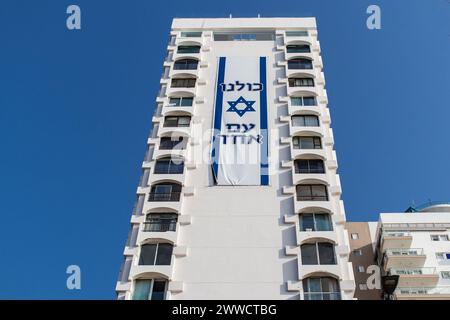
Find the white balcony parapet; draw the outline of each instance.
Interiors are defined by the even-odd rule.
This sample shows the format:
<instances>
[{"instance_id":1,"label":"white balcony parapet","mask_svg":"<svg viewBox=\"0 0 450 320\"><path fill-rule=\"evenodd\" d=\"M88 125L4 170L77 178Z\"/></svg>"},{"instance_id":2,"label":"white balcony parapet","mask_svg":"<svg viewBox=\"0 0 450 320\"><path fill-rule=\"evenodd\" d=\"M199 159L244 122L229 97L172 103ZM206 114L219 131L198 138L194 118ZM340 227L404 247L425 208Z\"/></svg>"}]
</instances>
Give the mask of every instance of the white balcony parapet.
<instances>
[{"instance_id":1,"label":"white balcony parapet","mask_svg":"<svg viewBox=\"0 0 450 320\"><path fill-rule=\"evenodd\" d=\"M192 215L180 215L178 218L178 223L179 221L180 225L187 225L191 224L192 217L190 216Z\"/></svg>"},{"instance_id":2,"label":"white balcony parapet","mask_svg":"<svg viewBox=\"0 0 450 320\"><path fill-rule=\"evenodd\" d=\"M187 247L183 246L177 246L173 248L173 254L177 257L185 257L187 254Z\"/></svg>"},{"instance_id":3,"label":"white balcony parapet","mask_svg":"<svg viewBox=\"0 0 450 320\"><path fill-rule=\"evenodd\" d=\"M284 223L287 224L295 224L298 218L298 216L296 215L284 215Z\"/></svg>"},{"instance_id":4,"label":"white balcony parapet","mask_svg":"<svg viewBox=\"0 0 450 320\"><path fill-rule=\"evenodd\" d=\"M178 293L183 292L184 286L182 281L170 281L168 287L168 291L172 293Z\"/></svg>"}]
</instances>

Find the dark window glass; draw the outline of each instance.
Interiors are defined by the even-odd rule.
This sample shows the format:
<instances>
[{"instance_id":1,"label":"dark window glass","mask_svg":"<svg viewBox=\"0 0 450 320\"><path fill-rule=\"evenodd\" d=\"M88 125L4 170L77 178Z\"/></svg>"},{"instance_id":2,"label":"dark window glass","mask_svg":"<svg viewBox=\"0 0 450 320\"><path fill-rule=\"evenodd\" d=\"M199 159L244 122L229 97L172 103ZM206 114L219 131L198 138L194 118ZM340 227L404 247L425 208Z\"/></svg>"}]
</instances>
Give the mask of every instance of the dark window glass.
<instances>
[{"instance_id":1,"label":"dark window glass","mask_svg":"<svg viewBox=\"0 0 450 320\"><path fill-rule=\"evenodd\" d=\"M313 87L314 85L314 79L312 78L289 78L289 86L292 87Z\"/></svg>"},{"instance_id":2,"label":"dark window glass","mask_svg":"<svg viewBox=\"0 0 450 320\"><path fill-rule=\"evenodd\" d=\"M155 166L154 173L157 174L181 174L183 173L184 165L184 161L180 159L160 159L156 161Z\"/></svg>"},{"instance_id":3,"label":"dark window glass","mask_svg":"<svg viewBox=\"0 0 450 320\"><path fill-rule=\"evenodd\" d=\"M177 214L171 213L154 213L146 216L146 220L144 223L144 231L149 232L159 232L176 231Z\"/></svg>"},{"instance_id":4,"label":"dark window glass","mask_svg":"<svg viewBox=\"0 0 450 320\"><path fill-rule=\"evenodd\" d=\"M173 245L166 243L156 243L154 244L146 244L142 245L141 250L139 261L139 265L170 265Z\"/></svg>"},{"instance_id":5,"label":"dark window glass","mask_svg":"<svg viewBox=\"0 0 450 320\"><path fill-rule=\"evenodd\" d=\"M151 300L164 300L165 298L166 285L166 281L162 280L154 280L152 293L151 298Z\"/></svg>"},{"instance_id":6,"label":"dark window glass","mask_svg":"<svg viewBox=\"0 0 450 320\"><path fill-rule=\"evenodd\" d=\"M179 201L181 192L181 185L177 184L174 184L166 183L164 184L159 184L152 186L151 191L149 195L149 201Z\"/></svg>"},{"instance_id":7,"label":"dark window glass","mask_svg":"<svg viewBox=\"0 0 450 320\"><path fill-rule=\"evenodd\" d=\"M170 265L173 246L171 244L165 243L159 243L158 246L158 250L156 258L156 265Z\"/></svg>"},{"instance_id":8,"label":"dark window glass","mask_svg":"<svg viewBox=\"0 0 450 320\"><path fill-rule=\"evenodd\" d=\"M292 125L295 126L319 126L319 120L317 116L311 115L303 115L299 116L292 116Z\"/></svg>"},{"instance_id":9,"label":"dark window glass","mask_svg":"<svg viewBox=\"0 0 450 320\"><path fill-rule=\"evenodd\" d=\"M170 98L169 102L169 106L174 107L179 106L183 107L192 106L193 104L193 98L191 97L178 97L176 98Z\"/></svg>"},{"instance_id":10,"label":"dark window glass","mask_svg":"<svg viewBox=\"0 0 450 320\"><path fill-rule=\"evenodd\" d=\"M139 259L139 265L154 265L155 261L155 258L157 250L157 244L146 244L141 247L141 251Z\"/></svg>"},{"instance_id":11,"label":"dark window glass","mask_svg":"<svg viewBox=\"0 0 450 320\"><path fill-rule=\"evenodd\" d=\"M334 245L330 243L318 243L319 261L320 265L331 265L336 264L334 250Z\"/></svg>"},{"instance_id":12,"label":"dark window glass","mask_svg":"<svg viewBox=\"0 0 450 320\"><path fill-rule=\"evenodd\" d=\"M300 231L332 231L332 225L331 220L329 215L325 213L302 213L300 216Z\"/></svg>"},{"instance_id":13,"label":"dark window glass","mask_svg":"<svg viewBox=\"0 0 450 320\"><path fill-rule=\"evenodd\" d=\"M160 150L171 150L175 149L180 150L184 150L186 147L187 143L187 139L184 139L184 137L161 137L159 147Z\"/></svg>"},{"instance_id":14,"label":"dark window glass","mask_svg":"<svg viewBox=\"0 0 450 320\"><path fill-rule=\"evenodd\" d=\"M287 53L307 53L311 52L310 50L310 46L306 44L300 44L296 45L287 45Z\"/></svg>"},{"instance_id":15,"label":"dark window glass","mask_svg":"<svg viewBox=\"0 0 450 320\"><path fill-rule=\"evenodd\" d=\"M302 31L286 31L286 33L285 33L287 37L303 37L308 36L308 31L306 30Z\"/></svg>"},{"instance_id":16,"label":"dark window glass","mask_svg":"<svg viewBox=\"0 0 450 320\"><path fill-rule=\"evenodd\" d=\"M302 264L305 265L316 265L318 264L317 255L316 245L314 244L305 244L301 246L301 254Z\"/></svg>"},{"instance_id":17,"label":"dark window glass","mask_svg":"<svg viewBox=\"0 0 450 320\"><path fill-rule=\"evenodd\" d=\"M316 101L315 97L303 97L303 105L306 106L315 106L317 104Z\"/></svg>"},{"instance_id":18,"label":"dark window glass","mask_svg":"<svg viewBox=\"0 0 450 320\"><path fill-rule=\"evenodd\" d=\"M304 159L306 160L300 159L302 160L295 160L294 163L295 169L295 173L325 173L324 163L322 160L318 159Z\"/></svg>"},{"instance_id":19,"label":"dark window glass","mask_svg":"<svg viewBox=\"0 0 450 320\"><path fill-rule=\"evenodd\" d=\"M315 230L314 215L312 214L305 213L300 216L300 231L317 231Z\"/></svg>"},{"instance_id":20,"label":"dark window glass","mask_svg":"<svg viewBox=\"0 0 450 320\"><path fill-rule=\"evenodd\" d=\"M322 148L321 144L321 140L320 137L293 137L293 147L296 149L320 149Z\"/></svg>"},{"instance_id":21,"label":"dark window glass","mask_svg":"<svg viewBox=\"0 0 450 320\"><path fill-rule=\"evenodd\" d=\"M334 248L334 244L323 242L318 243L310 243L301 245L301 249L302 265L325 265L336 264L335 257Z\"/></svg>"},{"instance_id":22,"label":"dark window glass","mask_svg":"<svg viewBox=\"0 0 450 320\"><path fill-rule=\"evenodd\" d=\"M288 60L288 69L312 69L312 61L308 59L300 58L296 58L298 59L294 59Z\"/></svg>"},{"instance_id":23,"label":"dark window glass","mask_svg":"<svg viewBox=\"0 0 450 320\"><path fill-rule=\"evenodd\" d=\"M328 199L327 189L325 185L297 185L296 189L297 193L297 200L300 201L327 201Z\"/></svg>"},{"instance_id":24,"label":"dark window glass","mask_svg":"<svg viewBox=\"0 0 450 320\"><path fill-rule=\"evenodd\" d=\"M333 230L330 215L323 213L325 214L314 214L315 224L315 230L318 231L331 231Z\"/></svg>"},{"instance_id":25,"label":"dark window glass","mask_svg":"<svg viewBox=\"0 0 450 320\"><path fill-rule=\"evenodd\" d=\"M181 59L183 60L179 60L175 61L174 66L174 70L193 70L197 69L198 63L198 61L193 59Z\"/></svg>"},{"instance_id":26,"label":"dark window glass","mask_svg":"<svg viewBox=\"0 0 450 320\"><path fill-rule=\"evenodd\" d=\"M181 32L181 37L200 37L202 36L202 32L193 31L189 31L187 32Z\"/></svg>"},{"instance_id":27,"label":"dark window glass","mask_svg":"<svg viewBox=\"0 0 450 320\"><path fill-rule=\"evenodd\" d=\"M200 46L178 46L178 48L177 52L181 54L198 53L200 52Z\"/></svg>"},{"instance_id":28,"label":"dark window glass","mask_svg":"<svg viewBox=\"0 0 450 320\"><path fill-rule=\"evenodd\" d=\"M315 277L311 277L302 280L304 292L304 300L340 300L341 298L339 286L338 282L336 279L329 277L321 277L323 278Z\"/></svg>"},{"instance_id":29,"label":"dark window glass","mask_svg":"<svg viewBox=\"0 0 450 320\"><path fill-rule=\"evenodd\" d=\"M191 117L187 116L166 116L164 120L164 122L163 126L166 127L189 127L190 125L190 121Z\"/></svg>"},{"instance_id":30,"label":"dark window glass","mask_svg":"<svg viewBox=\"0 0 450 320\"><path fill-rule=\"evenodd\" d=\"M195 87L196 79L194 78L175 78L177 79L172 79L171 83L171 87L178 88L182 87L191 88Z\"/></svg>"}]
</instances>

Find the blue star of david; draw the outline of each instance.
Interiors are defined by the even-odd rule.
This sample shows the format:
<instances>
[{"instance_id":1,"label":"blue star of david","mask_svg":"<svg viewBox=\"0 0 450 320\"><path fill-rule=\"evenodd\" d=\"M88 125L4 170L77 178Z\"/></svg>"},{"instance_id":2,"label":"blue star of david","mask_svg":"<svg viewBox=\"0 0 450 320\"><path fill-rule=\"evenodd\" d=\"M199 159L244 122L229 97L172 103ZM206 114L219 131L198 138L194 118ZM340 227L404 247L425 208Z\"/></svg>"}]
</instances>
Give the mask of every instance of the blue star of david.
<instances>
[{"instance_id":1,"label":"blue star of david","mask_svg":"<svg viewBox=\"0 0 450 320\"><path fill-rule=\"evenodd\" d=\"M256 102L254 101L249 101L245 100L241 95L236 101L228 101L226 102L230 105L230 109L229 107L226 112L235 112L241 117L247 112L257 111L251 106ZM235 106L242 103L245 104L246 107L243 109L239 109Z\"/></svg>"}]
</instances>

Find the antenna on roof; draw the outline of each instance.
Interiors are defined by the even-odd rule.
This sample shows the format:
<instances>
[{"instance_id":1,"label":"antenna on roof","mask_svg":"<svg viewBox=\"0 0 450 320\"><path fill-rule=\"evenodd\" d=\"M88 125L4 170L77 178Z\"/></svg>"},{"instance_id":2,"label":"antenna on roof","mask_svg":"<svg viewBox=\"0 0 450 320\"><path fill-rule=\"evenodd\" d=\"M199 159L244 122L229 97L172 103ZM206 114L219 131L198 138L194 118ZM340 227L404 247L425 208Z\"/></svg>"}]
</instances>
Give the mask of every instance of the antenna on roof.
<instances>
[{"instance_id":1,"label":"antenna on roof","mask_svg":"<svg viewBox=\"0 0 450 320\"><path fill-rule=\"evenodd\" d=\"M258 13L257 17L260 18L261 17L259 13Z\"/></svg>"},{"instance_id":2,"label":"antenna on roof","mask_svg":"<svg viewBox=\"0 0 450 320\"><path fill-rule=\"evenodd\" d=\"M229 18L231 19L232 18L232 14L229 14Z\"/></svg>"}]
</instances>

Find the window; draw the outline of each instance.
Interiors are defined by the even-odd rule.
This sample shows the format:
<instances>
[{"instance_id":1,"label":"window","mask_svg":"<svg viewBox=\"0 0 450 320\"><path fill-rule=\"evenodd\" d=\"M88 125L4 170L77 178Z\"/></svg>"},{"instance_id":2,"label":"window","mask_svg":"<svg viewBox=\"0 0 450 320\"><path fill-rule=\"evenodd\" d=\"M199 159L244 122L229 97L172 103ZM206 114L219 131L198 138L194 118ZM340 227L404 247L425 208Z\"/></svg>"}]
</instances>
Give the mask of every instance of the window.
<instances>
[{"instance_id":1,"label":"window","mask_svg":"<svg viewBox=\"0 0 450 320\"><path fill-rule=\"evenodd\" d=\"M357 233L352 233L351 236L352 239L355 240L359 239L359 234Z\"/></svg>"},{"instance_id":2,"label":"window","mask_svg":"<svg viewBox=\"0 0 450 320\"><path fill-rule=\"evenodd\" d=\"M300 159L301 160L296 160L294 161L295 173L302 174L318 173L319 174L325 173L324 163L323 160L317 159L310 159L306 160Z\"/></svg>"},{"instance_id":3,"label":"window","mask_svg":"<svg viewBox=\"0 0 450 320\"><path fill-rule=\"evenodd\" d=\"M310 53L310 46L306 44L299 44L295 45L287 45L286 48L287 49L287 53Z\"/></svg>"},{"instance_id":4,"label":"window","mask_svg":"<svg viewBox=\"0 0 450 320\"><path fill-rule=\"evenodd\" d=\"M314 96L306 96L304 97L292 97L291 100L291 105L294 106L316 106L317 104L316 100Z\"/></svg>"},{"instance_id":5,"label":"window","mask_svg":"<svg viewBox=\"0 0 450 320\"><path fill-rule=\"evenodd\" d=\"M289 87L313 87L314 85L314 79L312 78L290 78L288 79L289 83Z\"/></svg>"},{"instance_id":6,"label":"window","mask_svg":"<svg viewBox=\"0 0 450 320\"><path fill-rule=\"evenodd\" d=\"M316 184L312 184L310 185L297 185L296 187L297 201L328 201L328 196L327 189L325 185Z\"/></svg>"},{"instance_id":7,"label":"window","mask_svg":"<svg viewBox=\"0 0 450 320\"><path fill-rule=\"evenodd\" d=\"M186 149L187 144L187 140L183 137L161 137L159 147L160 150L174 150L174 149L178 150L182 150Z\"/></svg>"},{"instance_id":8,"label":"window","mask_svg":"<svg viewBox=\"0 0 450 320\"><path fill-rule=\"evenodd\" d=\"M191 31L189 32L181 32L181 37L200 37L202 36L202 32Z\"/></svg>"},{"instance_id":9,"label":"window","mask_svg":"<svg viewBox=\"0 0 450 320\"><path fill-rule=\"evenodd\" d=\"M293 148L296 149L320 149L322 148L321 144L321 140L320 137L293 137Z\"/></svg>"},{"instance_id":10,"label":"window","mask_svg":"<svg viewBox=\"0 0 450 320\"><path fill-rule=\"evenodd\" d=\"M181 185L174 183L161 183L152 186L149 196L149 200L147 201L179 201L180 199L181 189Z\"/></svg>"},{"instance_id":11,"label":"window","mask_svg":"<svg viewBox=\"0 0 450 320\"><path fill-rule=\"evenodd\" d=\"M303 30L301 31L286 31L286 33L285 33L287 37L303 37L308 36L308 32L307 30Z\"/></svg>"},{"instance_id":12,"label":"window","mask_svg":"<svg viewBox=\"0 0 450 320\"><path fill-rule=\"evenodd\" d=\"M191 117L189 116L166 116L164 122L163 126L166 127L189 127Z\"/></svg>"},{"instance_id":13,"label":"window","mask_svg":"<svg viewBox=\"0 0 450 320\"><path fill-rule=\"evenodd\" d=\"M369 289L367 288L367 284L359 284L359 289L364 291L365 290Z\"/></svg>"},{"instance_id":14,"label":"window","mask_svg":"<svg viewBox=\"0 0 450 320\"><path fill-rule=\"evenodd\" d=\"M355 256L362 256L362 250L361 249L357 249L352 251Z\"/></svg>"},{"instance_id":15,"label":"window","mask_svg":"<svg viewBox=\"0 0 450 320\"><path fill-rule=\"evenodd\" d=\"M184 54L199 53L201 47L199 46L187 46L179 45L178 48L177 53Z\"/></svg>"},{"instance_id":16,"label":"window","mask_svg":"<svg viewBox=\"0 0 450 320\"><path fill-rule=\"evenodd\" d=\"M315 243L302 244L301 248L301 257L303 265L331 265L336 264L334 249L334 244L325 242L319 242Z\"/></svg>"},{"instance_id":17,"label":"window","mask_svg":"<svg viewBox=\"0 0 450 320\"><path fill-rule=\"evenodd\" d=\"M296 58L294 59L288 60L288 69L311 69L313 68L311 60L304 58Z\"/></svg>"},{"instance_id":18,"label":"window","mask_svg":"<svg viewBox=\"0 0 450 320\"><path fill-rule=\"evenodd\" d=\"M176 231L176 226L178 215L174 213L153 213L147 215L144 224L144 231L149 232L159 232Z\"/></svg>"},{"instance_id":19,"label":"window","mask_svg":"<svg viewBox=\"0 0 450 320\"><path fill-rule=\"evenodd\" d=\"M449 241L449 239L448 235L431 235L431 240L434 241Z\"/></svg>"},{"instance_id":20,"label":"window","mask_svg":"<svg viewBox=\"0 0 450 320\"><path fill-rule=\"evenodd\" d=\"M183 59L175 61L174 66L174 70L196 70L198 65L198 60L192 59Z\"/></svg>"},{"instance_id":21,"label":"window","mask_svg":"<svg viewBox=\"0 0 450 320\"><path fill-rule=\"evenodd\" d=\"M304 296L304 300L341 300L339 285L337 280L331 277L310 277L302 280Z\"/></svg>"},{"instance_id":22,"label":"window","mask_svg":"<svg viewBox=\"0 0 450 320\"><path fill-rule=\"evenodd\" d=\"M214 41L272 41L276 38L273 32L250 32L246 33L232 32L214 32Z\"/></svg>"},{"instance_id":23,"label":"window","mask_svg":"<svg viewBox=\"0 0 450 320\"><path fill-rule=\"evenodd\" d=\"M450 253L444 252L437 252L436 254L436 258L439 260L450 260Z\"/></svg>"},{"instance_id":24,"label":"window","mask_svg":"<svg viewBox=\"0 0 450 320\"><path fill-rule=\"evenodd\" d=\"M170 265L171 261L171 257L173 248L172 244L166 243L153 243L149 244L145 244L141 246L141 250L139 260L139 265Z\"/></svg>"},{"instance_id":25,"label":"window","mask_svg":"<svg viewBox=\"0 0 450 320\"><path fill-rule=\"evenodd\" d=\"M167 282L166 280L150 279L137 279L135 282L132 300L164 300L166 294Z\"/></svg>"},{"instance_id":26,"label":"window","mask_svg":"<svg viewBox=\"0 0 450 320\"><path fill-rule=\"evenodd\" d=\"M171 87L176 88L184 87L188 88L192 88L195 87L196 79L194 78L176 78L171 80Z\"/></svg>"},{"instance_id":27,"label":"window","mask_svg":"<svg viewBox=\"0 0 450 320\"><path fill-rule=\"evenodd\" d=\"M441 278L444 279L450 279L450 271L441 271Z\"/></svg>"},{"instance_id":28,"label":"window","mask_svg":"<svg viewBox=\"0 0 450 320\"><path fill-rule=\"evenodd\" d=\"M363 273L365 272L365 270L364 266L358 266L358 272Z\"/></svg>"},{"instance_id":29,"label":"window","mask_svg":"<svg viewBox=\"0 0 450 320\"><path fill-rule=\"evenodd\" d=\"M332 231L332 223L329 214L325 213L302 213L300 216L300 231Z\"/></svg>"},{"instance_id":30,"label":"window","mask_svg":"<svg viewBox=\"0 0 450 320\"><path fill-rule=\"evenodd\" d=\"M178 97L176 98L170 98L169 101L169 106L172 106L177 107L175 106L182 107L188 107L193 105L193 97Z\"/></svg>"},{"instance_id":31,"label":"window","mask_svg":"<svg viewBox=\"0 0 450 320\"><path fill-rule=\"evenodd\" d=\"M164 158L162 159L158 159L155 164L154 173L157 174L182 174L184 169L184 161L181 159Z\"/></svg>"},{"instance_id":32,"label":"window","mask_svg":"<svg viewBox=\"0 0 450 320\"><path fill-rule=\"evenodd\" d=\"M319 125L319 119L317 116L313 115L298 115L296 116L292 116L292 126L311 127L318 127Z\"/></svg>"}]
</instances>

